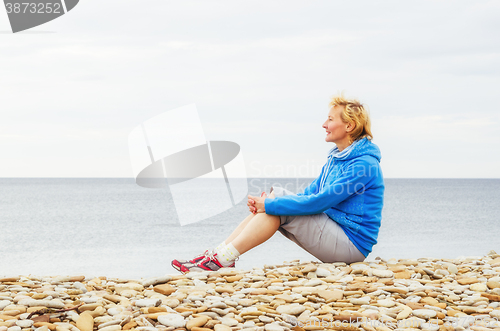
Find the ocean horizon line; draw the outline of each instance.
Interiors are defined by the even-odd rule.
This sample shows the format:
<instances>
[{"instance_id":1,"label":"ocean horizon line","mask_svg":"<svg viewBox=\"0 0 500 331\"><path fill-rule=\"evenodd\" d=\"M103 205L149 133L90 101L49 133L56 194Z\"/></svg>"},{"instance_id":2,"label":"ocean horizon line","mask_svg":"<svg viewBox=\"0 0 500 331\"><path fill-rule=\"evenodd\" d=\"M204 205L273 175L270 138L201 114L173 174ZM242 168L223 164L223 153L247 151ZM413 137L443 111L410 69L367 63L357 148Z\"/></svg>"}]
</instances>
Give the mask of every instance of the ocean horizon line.
<instances>
[{"instance_id":1,"label":"ocean horizon line","mask_svg":"<svg viewBox=\"0 0 500 331\"><path fill-rule=\"evenodd\" d=\"M480 180L478 179L490 180L491 179L500 180L500 177L384 177L384 180L400 179L411 180L417 179L428 180L444 179L449 180ZM0 179L130 179L135 180L135 177L0 177ZM318 177L245 177L248 179L314 179ZM215 178L197 178L200 179L218 179L214 177ZM232 178L246 178L244 177L229 177Z\"/></svg>"}]
</instances>

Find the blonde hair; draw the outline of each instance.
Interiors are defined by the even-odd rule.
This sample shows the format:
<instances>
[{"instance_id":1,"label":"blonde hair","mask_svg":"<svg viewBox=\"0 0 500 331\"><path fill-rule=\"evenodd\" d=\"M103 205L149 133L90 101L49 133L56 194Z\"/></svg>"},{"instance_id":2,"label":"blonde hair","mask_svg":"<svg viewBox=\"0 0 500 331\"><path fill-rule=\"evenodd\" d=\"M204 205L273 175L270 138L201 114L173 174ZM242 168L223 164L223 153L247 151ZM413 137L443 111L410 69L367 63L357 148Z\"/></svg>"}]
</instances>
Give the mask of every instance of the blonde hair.
<instances>
[{"instance_id":1,"label":"blonde hair","mask_svg":"<svg viewBox=\"0 0 500 331\"><path fill-rule=\"evenodd\" d=\"M371 123L368 111L365 109L364 105L360 103L357 99L351 98L346 98L342 93L332 97L331 102L328 104L332 107L337 106L343 106L343 110L341 114L341 118L344 123L350 123L354 124L354 128L349 134L351 143L357 140L365 137L370 140L374 138L371 132Z\"/></svg>"}]
</instances>

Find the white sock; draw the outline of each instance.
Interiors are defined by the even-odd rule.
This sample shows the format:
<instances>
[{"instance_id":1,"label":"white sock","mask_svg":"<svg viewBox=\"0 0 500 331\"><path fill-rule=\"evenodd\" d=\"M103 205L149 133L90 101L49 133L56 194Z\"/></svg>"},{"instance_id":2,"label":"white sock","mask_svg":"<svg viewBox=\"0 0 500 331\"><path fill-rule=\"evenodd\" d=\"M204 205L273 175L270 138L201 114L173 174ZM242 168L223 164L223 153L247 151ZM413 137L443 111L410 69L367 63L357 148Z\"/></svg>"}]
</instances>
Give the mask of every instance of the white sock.
<instances>
[{"instance_id":1,"label":"white sock","mask_svg":"<svg viewBox=\"0 0 500 331\"><path fill-rule=\"evenodd\" d=\"M215 251L221 250L226 244L224 240L223 242L218 245L215 249Z\"/></svg>"},{"instance_id":2,"label":"white sock","mask_svg":"<svg viewBox=\"0 0 500 331\"><path fill-rule=\"evenodd\" d=\"M222 266L226 267L232 264L240 255L240 254L233 245L234 244L230 243L221 248L216 248L217 257Z\"/></svg>"}]
</instances>

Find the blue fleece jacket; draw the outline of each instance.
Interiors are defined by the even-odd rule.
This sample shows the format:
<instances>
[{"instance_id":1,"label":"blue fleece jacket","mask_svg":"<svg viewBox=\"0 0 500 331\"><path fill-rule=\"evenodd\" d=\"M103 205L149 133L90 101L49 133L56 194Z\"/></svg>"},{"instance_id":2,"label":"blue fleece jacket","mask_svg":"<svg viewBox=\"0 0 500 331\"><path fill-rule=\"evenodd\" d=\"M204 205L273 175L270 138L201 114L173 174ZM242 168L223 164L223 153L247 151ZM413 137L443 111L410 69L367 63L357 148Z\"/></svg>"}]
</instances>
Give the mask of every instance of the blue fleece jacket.
<instances>
[{"instance_id":1,"label":"blue fleece jacket","mask_svg":"<svg viewBox=\"0 0 500 331\"><path fill-rule=\"evenodd\" d=\"M381 222L381 214L383 205L384 185L382 172L379 163L381 158L380 149L366 137L355 142L341 152L335 147L329 151L327 163L323 167L319 176L302 193L265 200L265 210L267 214L276 215L305 215L325 213L334 221L338 223L355 246L367 257L376 243Z\"/></svg>"}]
</instances>

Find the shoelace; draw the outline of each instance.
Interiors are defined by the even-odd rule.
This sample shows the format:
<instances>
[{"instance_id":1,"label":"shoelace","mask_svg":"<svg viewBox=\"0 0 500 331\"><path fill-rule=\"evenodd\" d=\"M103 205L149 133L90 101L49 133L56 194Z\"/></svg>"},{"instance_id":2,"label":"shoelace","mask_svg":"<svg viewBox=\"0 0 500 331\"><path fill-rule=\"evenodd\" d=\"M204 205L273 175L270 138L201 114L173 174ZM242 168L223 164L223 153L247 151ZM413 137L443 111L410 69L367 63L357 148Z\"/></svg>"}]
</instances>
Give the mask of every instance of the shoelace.
<instances>
[{"instance_id":1,"label":"shoelace","mask_svg":"<svg viewBox=\"0 0 500 331\"><path fill-rule=\"evenodd\" d=\"M206 258L207 257L211 260L217 260L217 258L215 256L216 253L214 249L210 249L204 254Z\"/></svg>"},{"instance_id":2,"label":"shoelace","mask_svg":"<svg viewBox=\"0 0 500 331\"><path fill-rule=\"evenodd\" d=\"M218 261L220 263L216 256L215 258L216 253L215 249L209 249L205 255L207 257L211 260L214 261ZM237 257L233 262L233 263L238 260L239 260L239 257Z\"/></svg>"}]
</instances>

